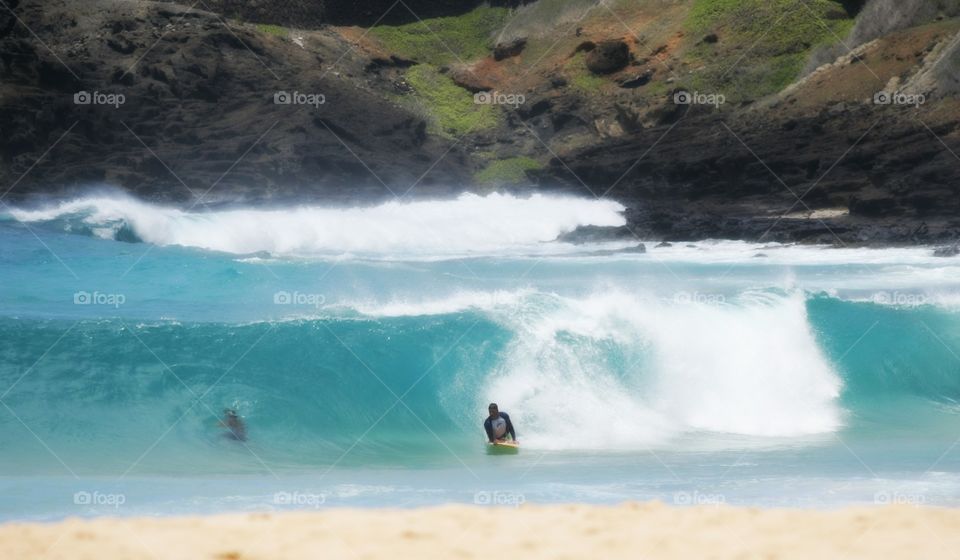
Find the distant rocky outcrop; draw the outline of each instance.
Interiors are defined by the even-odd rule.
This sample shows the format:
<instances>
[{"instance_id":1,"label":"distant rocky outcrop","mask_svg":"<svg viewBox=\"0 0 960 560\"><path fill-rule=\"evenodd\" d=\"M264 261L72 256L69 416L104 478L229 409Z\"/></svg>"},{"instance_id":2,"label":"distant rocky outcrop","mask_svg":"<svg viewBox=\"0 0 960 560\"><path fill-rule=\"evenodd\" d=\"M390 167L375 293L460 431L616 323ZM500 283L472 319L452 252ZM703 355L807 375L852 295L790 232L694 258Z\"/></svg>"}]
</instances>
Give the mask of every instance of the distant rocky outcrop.
<instances>
[{"instance_id":1,"label":"distant rocky outcrop","mask_svg":"<svg viewBox=\"0 0 960 560\"><path fill-rule=\"evenodd\" d=\"M518 6L523 0L405 0L401 3L394 0L205 0L197 7L249 22L276 24L312 30L326 24L368 26L379 24L402 24L430 18L463 14L484 3L501 6Z\"/></svg>"},{"instance_id":2,"label":"distant rocky outcrop","mask_svg":"<svg viewBox=\"0 0 960 560\"><path fill-rule=\"evenodd\" d=\"M908 94L923 95L927 97L943 97L952 96L960 93L960 32L950 39L942 42L926 57L924 64L909 80L900 90Z\"/></svg>"},{"instance_id":3,"label":"distant rocky outcrop","mask_svg":"<svg viewBox=\"0 0 960 560\"><path fill-rule=\"evenodd\" d=\"M827 46L815 51L808 62L804 73L811 72L823 64L830 63L854 49L877 38L899 30L933 21L938 18L960 16L960 0L869 0L858 12L854 27L843 40L834 45Z\"/></svg>"},{"instance_id":4,"label":"distant rocky outcrop","mask_svg":"<svg viewBox=\"0 0 960 560\"><path fill-rule=\"evenodd\" d=\"M960 14L960 0L870 0L859 13L855 24L846 41L848 47L854 47L895 31L930 22L939 17L952 17Z\"/></svg>"},{"instance_id":5,"label":"distant rocky outcrop","mask_svg":"<svg viewBox=\"0 0 960 560\"><path fill-rule=\"evenodd\" d=\"M620 40L613 40L611 41L603 41L589 49L585 59L587 68L595 74L609 74L623 69L628 63L630 59L630 53L628 45Z\"/></svg>"},{"instance_id":6,"label":"distant rocky outcrop","mask_svg":"<svg viewBox=\"0 0 960 560\"><path fill-rule=\"evenodd\" d=\"M373 200L403 194L445 194L469 179L472 170L456 145L427 134L423 118L387 100L379 92L392 90L390 66L404 63L388 59L368 73L369 59L351 51L337 33L314 31L305 47L249 26L228 26L215 14L171 3L94 1L102 4L77 11L73 2L46 0L19 5L18 16L32 28L56 34L53 53L34 40L25 25L6 23L0 10L0 62L0 176L10 199L38 193L56 194L100 184L118 185L148 199L185 202L309 196L343 200ZM363 84L347 76L365 76Z\"/></svg>"},{"instance_id":7,"label":"distant rocky outcrop","mask_svg":"<svg viewBox=\"0 0 960 560\"><path fill-rule=\"evenodd\" d=\"M336 0L203 0L195 6L199 9L211 11L232 19L256 23L274 24L304 28L317 28L329 21L328 5L333 6L337 4Z\"/></svg>"},{"instance_id":8,"label":"distant rocky outcrop","mask_svg":"<svg viewBox=\"0 0 960 560\"><path fill-rule=\"evenodd\" d=\"M941 247L934 250L934 256L939 257L955 257L960 255L960 246L956 245Z\"/></svg>"},{"instance_id":9,"label":"distant rocky outcrop","mask_svg":"<svg viewBox=\"0 0 960 560\"><path fill-rule=\"evenodd\" d=\"M495 45L493 52L494 59L498 61L517 56L522 52L526 45L527 39L522 37L518 37L509 41L499 43Z\"/></svg>"}]
</instances>

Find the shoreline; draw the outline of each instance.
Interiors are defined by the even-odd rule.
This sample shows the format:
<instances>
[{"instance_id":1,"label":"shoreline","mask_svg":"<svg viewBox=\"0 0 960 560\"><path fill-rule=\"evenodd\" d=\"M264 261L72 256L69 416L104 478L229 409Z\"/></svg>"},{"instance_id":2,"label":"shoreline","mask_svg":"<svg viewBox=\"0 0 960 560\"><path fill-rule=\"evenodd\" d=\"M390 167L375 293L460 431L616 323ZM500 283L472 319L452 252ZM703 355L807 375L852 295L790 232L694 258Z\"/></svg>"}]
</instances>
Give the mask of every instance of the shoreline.
<instances>
[{"instance_id":1,"label":"shoreline","mask_svg":"<svg viewBox=\"0 0 960 560\"><path fill-rule=\"evenodd\" d=\"M598 225L582 224L558 235L554 241L576 245L610 242L648 244L640 252L660 244L735 242L789 246L858 249L928 248L937 252L938 257L951 257L960 254L959 222L940 220L867 219L850 215L847 211L835 208L826 213L811 212L807 215L768 215L759 209L749 212L740 211L730 214L693 209L679 211L675 208L647 206L642 201L611 198L604 200L619 204L625 223L621 225ZM179 200L160 200L141 196L113 187L28 197L10 196L8 206L0 215L6 214L19 223L13 211L43 209L74 201L105 199L129 202L146 206L202 214L208 212L227 212L236 210L289 211L305 208L347 211L376 209L399 200L386 198L348 199L324 197L288 196L272 199L233 197L207 202L200 206ZM502 196L522 200L540 196L544 201L581 198L586 204L597 201L575 193L552 190L520 189L505 189L497 192ZM439 196L411 197L401 202L408 204L458 201L468 194L484 200L488 195L465 189L459 192Z\"/></svg>"},{"instance_id":2,"label":"shoreline","mask_svg":"<svg viewBox=\"0 0 960 560\"><path fill-rule=\"evenodd\" d=\"M851 507L835 510L767 509L720 506L674 507L656 502L604 506L582 505L522 506L516 509L453 505L405 510L390 509L238 514L160 518L99 518L90 520L70 519L54 523L0 523L0 558L162 558L279 559L312 557L335 558L480 558L503 553L530 558L576 558L599 553L604 559L671 558L882 558L939 558L960 547L960 510L900 505L877 507Z\"/></svg>"}]
</instances>

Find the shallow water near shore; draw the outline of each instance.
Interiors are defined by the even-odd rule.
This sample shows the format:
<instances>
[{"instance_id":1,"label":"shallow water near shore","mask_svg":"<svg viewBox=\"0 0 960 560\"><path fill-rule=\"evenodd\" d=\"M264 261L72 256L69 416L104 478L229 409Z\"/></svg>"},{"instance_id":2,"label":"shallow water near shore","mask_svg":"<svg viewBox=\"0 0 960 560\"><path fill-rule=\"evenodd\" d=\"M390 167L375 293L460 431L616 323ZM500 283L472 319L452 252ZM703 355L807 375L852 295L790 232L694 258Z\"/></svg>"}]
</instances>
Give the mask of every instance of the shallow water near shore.
<instances>
[{"instance_id":1,"label":"shallow water near shore","mask_svg":"<svg viewBox=\"0 0 960 560\"><path fill-rule=\"evenodd\" d=\"M496 195L363 209L302 208L190 213L118 199L93 198L57 207L18 210L0 219L0 402L0 495L0 519L53 519L74 515L133 515L351 506L411 506L452 502L509 505L546 502L614 503L629 499L660 499L669 503L831 507L853 503L959 504L960 482L960 260L932 257L932 248L842 249L722 242L683 243L631 252L636 242L574 245L553 240L578 225L622 225L619 204ZM523 448L518 456L487 456L481 424L488 401L511 413ZM247 422L249 439L242 443L226 439L216 421L224 408L234 408ZM491 224L478 218L492 213L510 218Z\"/></svg>"}]
</instances>

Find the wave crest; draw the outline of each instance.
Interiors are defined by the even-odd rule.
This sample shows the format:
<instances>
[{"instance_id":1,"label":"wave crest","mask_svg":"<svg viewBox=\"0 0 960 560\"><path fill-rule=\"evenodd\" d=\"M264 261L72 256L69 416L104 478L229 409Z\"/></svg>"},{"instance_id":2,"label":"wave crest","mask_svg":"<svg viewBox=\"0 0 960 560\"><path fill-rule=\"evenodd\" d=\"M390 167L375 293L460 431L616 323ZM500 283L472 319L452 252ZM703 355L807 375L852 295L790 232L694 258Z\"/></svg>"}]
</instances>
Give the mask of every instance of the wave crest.
<instances>
[{"instance_id":1,"label":"wave crest","mask_svg":"<svg viewBox=\"0 0 960 560\"><path fill-rule=\"evenodd\" d=\"M395 201L368 207L337 208L309 206L281 209L238 209L196 212L150 204L123 196L81 198L38 210L12 209L11 216L22 222L62 222L66 230L87 230L96 236L123 240L136 239L158 245L178 245L241 254L267 253L282 255L343 255L404 257L415 256L458 256L520 253L564 252L570 245L550 242L580 226L621 226L625 224L622 205L613 201L534 195L523 197L495 193L484 196L465 193L454 199L410 202Z\"/></svg>"}]
</instances>

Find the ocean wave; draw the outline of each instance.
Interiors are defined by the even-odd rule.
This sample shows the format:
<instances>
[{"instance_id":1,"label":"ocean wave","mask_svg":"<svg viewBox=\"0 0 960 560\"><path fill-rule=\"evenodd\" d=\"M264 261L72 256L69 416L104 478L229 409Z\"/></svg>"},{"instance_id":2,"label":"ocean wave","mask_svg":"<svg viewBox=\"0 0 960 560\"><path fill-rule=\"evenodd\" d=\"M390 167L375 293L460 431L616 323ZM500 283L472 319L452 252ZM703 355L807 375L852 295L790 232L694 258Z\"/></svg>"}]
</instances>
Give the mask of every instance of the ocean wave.
<instances>
[{"instance_id":1,"label":"ocean wave","mask_svg":"<svg viewBox=\"0 0 960 560\"><path fill-rule=\"evenodd\" d=\"M179 419L196 391L211 387L207 406L195 408L168 439L172 458L210 455L210 416L229 405L249 419L256 452L282 464L312 464L343 451L393 406L391 415L364 437L363 460L386 461L407 453L427 455L437 450L422 439L424 422L452 445L466 446L483 436L478 425L489 401L512 414L525 447L542 450L696 449L721 446L803 445L844 428L935 423L955 413L960 394L952 349L957 339L956 314L931 306L906 309L795 291L753 290L721 302L665 298L610 288L572 296L526 288L511 291L465 291L446 297L361 302L300 319L239 324L100 320L81 321L56 345L67 326L53 320L0 319L0 348L13 364L29 364L50 348L39 367L15 386L19 413L45 439L66 450L77 440L72 428L45 414L52 407L78 419L84 442L120 463L155 435L156 426ZM18 367L0 368L0 377L12 385L23 373ZM403 408L395 405L396 395L406 395Z\"/></svg>"},{"instance_id":2,"label":"ocean wave","mask_svg":"<svg viewBox=\"0 0 960 560\"><path fill-rule=\"evenodd\" d=\"M656 445L688 432L717 432L769 437L790 437L834 431L843 423L839 400L841 381L826 355L820 349L808 323L803 297L798 295L734 305L671 304L614 292L577 299L558 299L555 307L514 317L512 328L518 335L491 376L483 397L500 400L529 429L531 442L546 448L582 447L611 448Z\"/></svg>"},{"instance_id":3,"label":"ocean wave","mask_svg":"<svg viewBox=\"0 0 960 560\"><path fill-rule=\"evenodd\" d=\"M343 208L304 206L281 209L236 209L209 211L189 211L151 204L123 196L82 198L39 209L11 209L11 216L21 222L61 222L65 231L86 232L97 237L141 241L163 246L178 245L245 255L260 253L275 255L318 255L461 256L490 254L560 252L573 250L568 244L552 243L561 235L582 226L621 226L625 224L622 205L613 201L537 195L522 197L496 193L485 196L464 193L455 199L411 202L389 202L375 206Z\"/></svg>"}]
</instances>

